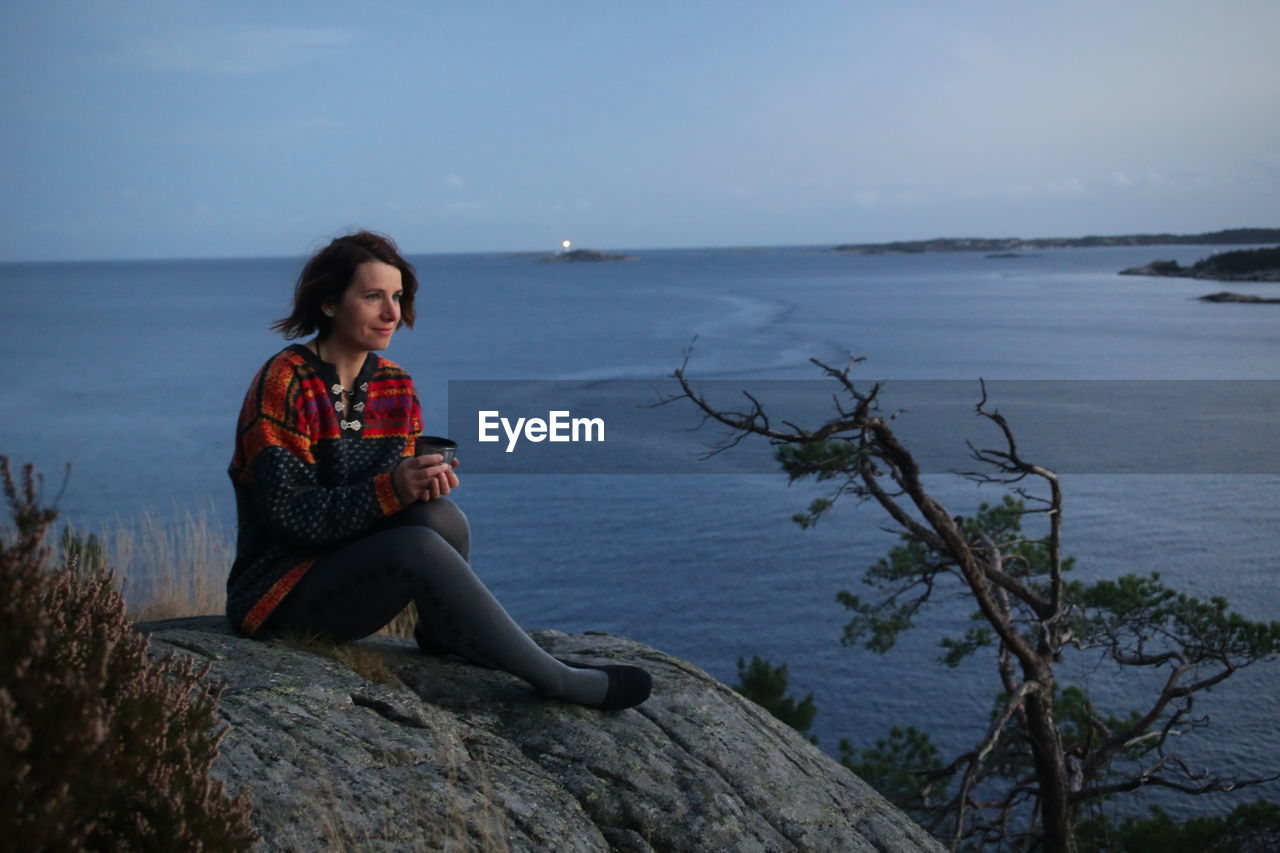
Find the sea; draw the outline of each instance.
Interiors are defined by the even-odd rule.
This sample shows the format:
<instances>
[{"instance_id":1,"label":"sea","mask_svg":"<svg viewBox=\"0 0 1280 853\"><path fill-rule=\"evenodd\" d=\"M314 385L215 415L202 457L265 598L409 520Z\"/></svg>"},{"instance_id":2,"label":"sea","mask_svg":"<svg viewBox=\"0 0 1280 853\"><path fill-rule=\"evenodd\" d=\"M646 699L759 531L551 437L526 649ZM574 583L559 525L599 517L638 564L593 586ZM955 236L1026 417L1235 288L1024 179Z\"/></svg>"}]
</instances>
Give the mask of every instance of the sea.
<instances>
[{"instance_id":1,"label":"sea","mask_svg":"<svg viewBox=\"0 0 1280 853\"><path fill-rule=\"evenodd\" d=\"M721 384L792 381L823 389L818 361L840 367L860 356L852 375L893 383L932 381L979 401L981 380L1062 383L1089 390L1120 380L1173 393L1178 411L1215 417L1219 435L1275 436L1280 372L1280 306L1202 303L1196 297L1225 287L1213 282L1116 274L1159 258L1187 264L1227 246L1047 248L1000 258L979 253L844 255L821 246L627 251L631 261L551 264L532 254L439 254L411 256L421 280L416 328L399 331L386 354L414 375L431 433L449 430L450 382L547 380L581 383L666 379L683 364L689 378ZM883 510L845 498L811 530L792 521L828 484L789 481L779 470L721 474L683 445L639 473L466 473L454 497L473 523L475 568L523 627L620 633L692 661L727 683L736 682L738 661L757 655L788 667L792 696L812 695L818 709L812 731L832 754L842 739L867 747L896 725L921 727L948 754L980 740L998 687L993 667L980 657L951 670L937 663L939 637L964 630L972 607L945 591L891 651L882 655L840 643L848 614L835 598L840 589L866 594L860 575L898 541ZM267 327L287 312L300 257L0 264L0 356L8 399L0 409L0 454L38 467L65 520L87 531L126 528L148 513L164 521L199 507L229 539L234 535L234 507L227 473L236 417L251 376L284 342ZM1157 571L1165 582L1200 598L1220 596L1250 620L1280 619L1280 474L1270 451L1250 457L1251 440L1230 445L1242 464L1195 466L1216 438L1174 451L1148 471L1079 465L1064 475L1063 547L1083 580ZM1280 729L1274 722L1280 663L1249 667L1195 701L1194 713L1210 724L1179 739L1194 768L1250 776L1280 771ZM1157 448L1176 445L1174 419L1164 404L1120 425L1085 405L1066 414L1100 451L1123 439ZM1120 714L1141 706L1153 684L1083 655L1066 663L1104 712ZM1006 492L939 468L925 484L955 515ZM1243 381L1262 392L1256 407L1221 413L1203 389ZM1225 811L1243 799L1208 797L1178 805L1179 811ZM1229 290L1273 297L1280 284L1231 284Z\"/></svg>"}]
</instances>

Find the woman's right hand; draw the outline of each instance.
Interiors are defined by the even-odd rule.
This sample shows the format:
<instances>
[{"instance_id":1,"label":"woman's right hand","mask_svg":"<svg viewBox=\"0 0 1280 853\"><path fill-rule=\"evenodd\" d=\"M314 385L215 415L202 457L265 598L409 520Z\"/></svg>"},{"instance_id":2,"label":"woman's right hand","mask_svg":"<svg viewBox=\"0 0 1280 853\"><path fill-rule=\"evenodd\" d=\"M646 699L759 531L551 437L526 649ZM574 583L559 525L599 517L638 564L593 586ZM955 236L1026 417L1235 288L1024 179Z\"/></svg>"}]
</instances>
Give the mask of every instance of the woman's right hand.
<instances>
[{"instance_id":1,"label":"woman's right hand","mask_svg":"<svg viewBox=\"0 0 1280 853\"><path fill-rule=\"evenodd\" d=\"M402 504L407 505L419 500L428 500L439 495L439 487L435 488L437 493L433 494L432 486L437 483L440 476L451 469L450 465L443 463L443 457L437 453L403 459L392 472L392 483Z\"/></svg>"}]
</instances>

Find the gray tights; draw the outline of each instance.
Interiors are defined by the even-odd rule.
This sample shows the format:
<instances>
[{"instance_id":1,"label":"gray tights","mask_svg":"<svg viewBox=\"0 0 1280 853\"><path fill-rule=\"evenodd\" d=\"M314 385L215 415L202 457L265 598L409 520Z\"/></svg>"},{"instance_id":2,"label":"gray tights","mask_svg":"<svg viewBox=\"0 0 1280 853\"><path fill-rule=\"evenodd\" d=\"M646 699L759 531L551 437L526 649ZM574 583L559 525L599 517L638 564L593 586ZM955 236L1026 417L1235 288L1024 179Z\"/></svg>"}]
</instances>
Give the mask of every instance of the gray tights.
<instances>
[{"instance_id":1,"label":"gray tights","mask_svg":"<svg viewBox=\"0 0 1280 853\"><path fill-rule=\"evenodd\" d=\"M568 666L541 650L513 620L469 566L469 525L462 511L448 498L413 504L373 532L318 559L273 614L267 626L270 632L292 631L319 634L344 643L376 632L413 600L419 612L418 632L430 641L482 665L499 668L529 681L540 693L585 705L600 705L608 689L608 675L602 671Z\"/></svg>"}]
</instances>

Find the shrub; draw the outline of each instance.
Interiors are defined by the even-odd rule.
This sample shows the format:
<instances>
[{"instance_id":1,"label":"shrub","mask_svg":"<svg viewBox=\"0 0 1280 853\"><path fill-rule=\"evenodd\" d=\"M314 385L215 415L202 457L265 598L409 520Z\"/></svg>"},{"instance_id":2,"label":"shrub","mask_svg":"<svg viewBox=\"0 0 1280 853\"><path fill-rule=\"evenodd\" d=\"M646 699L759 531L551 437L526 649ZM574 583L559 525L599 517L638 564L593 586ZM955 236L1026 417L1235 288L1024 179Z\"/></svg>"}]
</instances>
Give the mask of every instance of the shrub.
<instances>
[{"instance_id":1,"label":"shrub","mask_svg":"<svg viewBox=\"0 0 1280 853\"><path fill-rule=\"evenodd\" d=\"M15 527L0 538L0 791L0 835L8 849L47 850L231 851L248 849L255 839L247 795L232 799L208 773L223 732L214 730L219 689L203 679L206 673L187 658L150 661L146 638L134 632L110 573L100 567L89 571L70 562L51 570L47 537L57 510L40 506L38 480L27 465L18 486L6 458L0 455L0 475Z\"/></svg>"},{"instance_id":2,"label":"shrub","mask_svg":"<svg viewBox=\"0 0 1280 853\"><path fill-rule=\"evenodd\" d=\"M740 657L737 662L738 677L739 681L734 690L767 710L776 718L806 736L816 713L816 706L811 692L799 701L787 695L789 672L786 664L774 665L754 654L749 665ZM816 737L809 736L810 742L817 743Z\"/></svg>"}]
</instances>

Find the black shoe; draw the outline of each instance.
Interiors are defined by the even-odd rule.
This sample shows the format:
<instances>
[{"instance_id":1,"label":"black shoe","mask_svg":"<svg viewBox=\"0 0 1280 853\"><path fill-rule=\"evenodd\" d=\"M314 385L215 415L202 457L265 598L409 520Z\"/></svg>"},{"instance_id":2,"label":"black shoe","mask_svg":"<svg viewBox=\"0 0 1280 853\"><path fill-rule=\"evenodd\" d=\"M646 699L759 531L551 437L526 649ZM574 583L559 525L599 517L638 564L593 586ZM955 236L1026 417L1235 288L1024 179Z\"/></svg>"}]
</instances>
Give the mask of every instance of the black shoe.
<instances>
[{"instance_id":1,"label":"black shoe","mask_svg":"<svg viewBox=\"0 0 1280 853\"><path fill-rule=\"evenodd\" d=\"M652 693L652 678L647 671L639 667L629 665L613 664L600 666L566 661L561 661L571 667L604 671L608 677L608 687L606 695L602 703L596 707L601 710L619 710L634 707L646 701Z\"/></svg>"}]
</instances>

